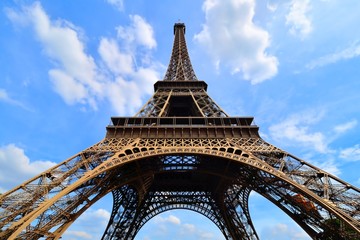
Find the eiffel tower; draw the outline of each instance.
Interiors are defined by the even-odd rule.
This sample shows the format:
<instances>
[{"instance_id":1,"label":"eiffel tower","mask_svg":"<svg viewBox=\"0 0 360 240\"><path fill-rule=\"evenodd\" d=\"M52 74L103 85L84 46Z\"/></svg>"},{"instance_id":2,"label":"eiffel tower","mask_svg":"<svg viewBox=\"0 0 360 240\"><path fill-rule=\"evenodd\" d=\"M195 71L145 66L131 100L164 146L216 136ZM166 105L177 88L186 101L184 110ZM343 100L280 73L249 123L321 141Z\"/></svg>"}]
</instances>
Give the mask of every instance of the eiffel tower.
<instances>
[{"instance_id":1,"label":"eiffel tower","mask_svg":"<svg viewBox=\"0 0 360 240\"><path fill-rule=\"evenodd\" d=\"M226 239L259 239L249 213L248 201L250 193L254 191L266 198L289 216L313 239L360 239L360 189L266 142L259 136L258 127L253 124L253 117L230 117L208 96L206 83L197 79L191 64L185 40L185 25L177 22L174 26L174 40L171 58L164 80L154 83L154 94L141 110L133 117L112 117L104 139L96 144L14 188L0 197L0 239L59 239L69 226L92 205L110 192L113 197L113 208L109 222L101 239L133 239L141 228L154 216L172 209L188 209L203 215L212 221L221 231Z\"/></svg>"}]
</instances>

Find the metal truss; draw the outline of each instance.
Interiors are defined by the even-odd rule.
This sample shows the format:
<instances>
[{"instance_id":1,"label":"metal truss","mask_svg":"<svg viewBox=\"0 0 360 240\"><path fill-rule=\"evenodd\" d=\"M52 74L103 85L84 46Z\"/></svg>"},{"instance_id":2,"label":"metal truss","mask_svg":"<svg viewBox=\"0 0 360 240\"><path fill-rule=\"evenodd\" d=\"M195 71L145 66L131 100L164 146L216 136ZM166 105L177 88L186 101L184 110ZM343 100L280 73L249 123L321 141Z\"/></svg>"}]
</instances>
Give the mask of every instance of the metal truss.
<instances>
[{"instance_id":1,"label":"metal truss","mask_svg":"<svg viewBox=\"0 0 360 240\"><path fill-rule=\"evenodd\" d=\"M164 81L193 81L197 80L197 78L191 64L190 58L188 53L185 39L184 34L185 36L185 25L182 23L177 23L174 27L174 41L171 58L168 67L167 71L164 78Z\"/></svg>"},{"instance_id":2,"label":"metal truss","mask_svg":"<svg viewBox=\"0 0 360 240\"><path fill-rule=\"evenodd\" d=\"M112 193L114 202L110 219L102 239L133 239L144 224L158 214L173 209L187 209L203 215L211 220L220 230L226 239L259 239L251 219L248 205L249 195L253 190L266 198L288 215L314 239L340 240L351 239L360 239L360 189L266 142L259 137L258 126L252 125L253 117L229 117L207 94L207 83L197 80L191 65L185 42L185 24L177 23L174 27L175 36L171 59L164 80L154 84L155 93L134 118L114 117L108 127L105 139L29 180L0 196L0 239L59 239L66 230L82 213L107 194Z\"/></svg>"},{"instance_id":3,"label":"metal truss","mask_svg":"<svg viewBox=\"0 0 360 240\"><path fill-rule=\"evenodd\" d=\"M111 220L105 232L104 239L132 239L141 227L152 217L167 210L181 208L193 210L207 217L217 225L227 239L258 239L248 211L247 200L250 192L255 191L267 198L291 217L313 238L324 239L355 239L359 237L360 227L360 193L359 189L322 170L275 147L260 139L117 139L104 139L104 140L1 196L0 201L0 239L36 239L43 237L50 239L58 239L65 230L87 209L100 198L112 191L115 199Z\"/></svg>"},{"instance_id":4,"label":"metal truss","mask_svg":"<svg viewBox=\"0 0 360 240\"><path fill-rule=\"evenodd\" d=\"M202 117L226 117L228 116L208 95L205 89L187 89L159 89L149 100L144 106L135 116L140 117L161 117L168 116L169 112L169 108L171 105L171 98L176 96L189 97L194 103L195 112Z\"/></svg>"}]
</instances>

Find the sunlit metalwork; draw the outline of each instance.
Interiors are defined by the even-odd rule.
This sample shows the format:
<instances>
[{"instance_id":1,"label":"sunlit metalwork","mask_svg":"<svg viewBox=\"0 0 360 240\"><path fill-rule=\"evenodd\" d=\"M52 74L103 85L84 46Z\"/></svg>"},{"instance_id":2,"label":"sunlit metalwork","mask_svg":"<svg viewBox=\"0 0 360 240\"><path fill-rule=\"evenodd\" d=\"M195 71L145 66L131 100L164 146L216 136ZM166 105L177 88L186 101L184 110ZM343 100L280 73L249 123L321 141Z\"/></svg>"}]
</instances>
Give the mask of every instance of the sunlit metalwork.
<instances>
[{"instance_id":1,"label":"sunlit metalwork","mask_svg":"<svg viewBox=\"0 0 360 240\"><path fill-rule=\"evenodd\" d=\"M188 209L199 213L210 219L220 230L226 239L259 239L250 216L248 204L249 194L254 191L265 197L287 214L314 239L360 239L360 190L336 177L264 141L259 135L257 126L253 124L253 117L230 117L208 96L206 83L197 79L191 65L185 42L185 24L178 23L174 25L175 38L171 59L164 81L160 81L155 84L155 93L135 117L114 117L103 140L11 190L0 197L0 239L58 239L75 220L93 204L108 193L112 193L114 202L110 219L102 239L133 239L144 224L158 214L173 209Z\"/></svg>"}]
</instances>

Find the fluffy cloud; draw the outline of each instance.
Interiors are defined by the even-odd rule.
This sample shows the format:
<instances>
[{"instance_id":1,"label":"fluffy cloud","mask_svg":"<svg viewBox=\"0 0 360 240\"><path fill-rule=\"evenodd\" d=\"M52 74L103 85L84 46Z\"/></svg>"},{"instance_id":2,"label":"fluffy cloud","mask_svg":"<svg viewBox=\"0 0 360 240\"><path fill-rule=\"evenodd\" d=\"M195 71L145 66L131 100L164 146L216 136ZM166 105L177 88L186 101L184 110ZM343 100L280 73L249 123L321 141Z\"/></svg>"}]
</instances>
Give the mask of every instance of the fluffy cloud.
<instances>
[{"instance_id":1,"label":"fluffy cloud","mask_svg":"<svg viewBox=\"0 0 360 240\"><path fill-rule=\"evenodd\" d=\"M104 61L109 69L115 74L129 74L133 72L133 63L132 56L128 53L124 53L120 52L117 42L113 39L102 38L100 42L99 48L98 50Z\"/></svg>"},{"instance_id":2,"label":"fluffy cloud","mask_svg":"<svg viewBox=\"0 0 360 240\"><path fill-rule=\"evenodd\" d=\"M142 102L141 97L152 93L153 89L153 85L160 77L159 73L164 67L156 61L149 61L151 58L151 49L156 48L156 43L152 27L141 16L135 15L130 15L131 24L128 26L121 26L117 27L117 39L111 38L102 38L99 45L98 51L106 69L113 81L107 83L103 90L116 111L120 114L128 113L133 114L135 109L141 107ZM136 61L140 58L140 62Z\"/></svg>"},{"instance_id":3,"label":"fluffy cloud","mask_svg":"<svg viewBox=\"0 0 360 240\"><path fill-rule=\"evenodd\" d=\"M181 223L180 219L177 217L173 215L170 215L166 217L158 216L155 217L154 220L156 223L169 223L177 225L180 225Z\"/></svg>"},{"instance_id":4,"label":"fluffy cloud","mask_svg":"<svg viewBox=\"0 0 360 240\"><path fill-rule=\"evenodd\" d=\"M353 128L357 125L357 120L352 120L348 122L346 122L343 124L338 125L334 127L334 129L335 133L340 134L344 133L349 130Z\"/></svg>"},{"instance_id":5,"label":"fluffy cloud","mask_svg":"<svg viewBox=\"0 0 360 240\"><path fill-rule=\"evenodd\" d=\"M118 37L123 39L129 44L134 44L146 47L147 48L151 49L156 47L156 42L154 38L154 35L152 27L141 17L137 15L130 15L130 18L132 22L131 26L127 27L119 26L117 30Z\"/></svg>"},{"instance_id":6,"label":"fluffy cloud","mask_svg":"<svg viewBox=\"0 0 360 240\"><path fill-rule=\"evenodd\" d=\"M25 155L24 150L14 144L10 144L0 147L0 193L4 193L19 184L54 166L55 162L37 160L39 161L30 161L29 157ZM104 209L94 209L90 208L76 220L76 224L72 225L62 238L62 239L66 240L89 239L100 239L107 224L111 213Z\"/></svg>"},{"instance_id":7,"label":"fluffy cloud","mask_svg":"<svg viewBox=\"0 0 360 240\"><path fill-rule=\"evenodd\" d=\"M35 176L45 170L55 165L55 162L37 160L39 161L32 161L25 155L24 150L20 148L13 144L2 146L0 148L0 192L4 192L14 187L22 182L31 178Z\"/></svg>"},{"instance_id":8,"label":"fluffy cloud","mask_svg":"<svg viewBox=\"0 0 360 240\"><path fill-rule=\"evenodd\" d=\"M300 144L310 149L315 150L315 152L309 151L305 157L305 159L319 168L335 175L341 175L341 170L339 167L341 163L334 158L335 154L339 156L339 157L348 161L360 161L360 145L356 145L345 149L332 149L328 146L338 138L353 128L357 125L357 120L353 120L334 126L327 134L317 131L310 130L323 118L323 113L320 112L316 113L311 111L291 115L282 121L269 127L269 134L274 140L284 142L290 145L296 146Z\"/></svg>"},{"instance_id":9,"label":"fluffy cloud","mask_svg":"<svg viewBox=\"0 0 360 240\"><path fill-rule=\"evenodd\" d=\"M102 224L100 225L104 225L107 224L110 217L110 213L107 210L103 209L99 208L101 209L90 209L85 212L79 219L80 221L97 220L96 222Z\"/></svg>"},{"instance_id":10,"label":"fluffy cloud","mask_svg":"<svg viewBox=\"0 0 360 240\"><path fill-rule=\"evenodd\" d=\"M341 169L339 165L339 161L338 161L334 158L334 154L328 154L321 156L314 154L307 154L307 156L305 156L306 161L323 170L336 176L338 176L342 173Z\"/></svg>"},{"instance_id":11,"label":"fluffy cloud","mask_svg":"<svg viewBox=\"0 0 360 240\"><path fill-rule=\"evenodd\" d=\"M357 144L352 147L347 148L340 151L339 157L348 161L360 161L360 144Z\"/></svg>"},{"instance_id":12,"label":"fluffy cloud","mask_svg":"<svg viewBox=\"0 0 360 240\"><path fill-rule=\"evenodd\" d=\"M109 97L110 102L118 113L129 113L133 114L135 109L139 109L143 103L139 97L145 93L149 94L151 92L153 83L159 78L155 70L147 69L140 69L137 73L133 75L133 81L126 81L121 76L117 77L115 82L108 84L106 90ZM144 78L140 78L145 72L149 73ZM125 104L131 101L131 104Z\"/></svg>"},{"instance_id":13,"label":"fluffy cloud","mask_svg":"<svg viewBox=\"0 0 360 240\"><path fill-rule=\"evenodd\" d=\"M110 71L114 81L110 82L106 85L105 90L110 102L116 111L121 114L128 113L134 114L134 109L140 109L142 102L140 96L147 94L151 94L153 89L152 88L153 84L159 79L159 74L158 70L162 67L156 63L142 67L133 64L133 58L130 52L126 51L121 52L115 39L102 38L99 48L99 53L106 66Z\"/></svg>"},{"instance_id":14,"label":"fluffy cloud","mask_svg":"<svg viewBox=\"0 0 360 240\"><path fill-rule=\"evenodd\" d=\"M208 232L198 228L193 224L185 223L181 225L181 226L179 234L181 236L183 236L183 238L187 238L189 236L196 236L196 239L205 240L207 240L216 239L213 232Z\"/></svg>"},{"instance_id":15,"label":"fluffy cloud","mask_svg":"<svg viewBox=\"0 0 360 240\"><path fill-rule=\"evenodd\" d=\"M31 5L23 8L21 12L10 9L5 10L8 18L19 25L24 26L31 25L37 38L42 45L45 54L57 68L49 69L49 77L53 85L54 91L58 93L67 104L80 104L87 105L96 110L100 102L107 100L118 114L130 114L141 105L143 96L151 93L153 83L159 79L159 69L164 68L161 64L151 61L151 49L157 47L152 27L141 16L135 15L130 16L131 24L126 27L120 25L117 29L117 39L107 38L101 38L98 49L100 57L99 62L104 63L99 66L91 55L86 53L84 44L81 38L82 34L80 29L69 22L64 20L52 21L38 1ZM109 1L112 5L122 5L122 1ZM138 57L141 63L135 62ZM5 95L0 93L3 100Z\"/></svg>"},{"instance_id":16,"label":"fluffy cloud","mask_svg":"<svg viewBox=\"0 0 360 240\"><path fill-rule=\"evenodd\" d=\"M273 3L273 4L269 2L267 2L266 6L269 11L271 12L275 12L277 10L278 6L277 4Z\"/></svg>"},{"instance_id":17,"label":"fluffy cloud","mask_svg":"<svg viewBox=\"0 0 360 240\"><path fill-rule=\"evenodd\" d=\"M69 240L84 239L93 239L93 237L89 234L87 232L81 231L66 231L64 235L65 240Z\"/></svg>"},{"instance_id":18,"label":"fluffy cloud","mask_svg":"<svg viewBox=\"0 0 360 240\"><path fill-rule=\"evenodd\" d=\"M32 27L38 40L42 45L45 54L58 67L49 71L49 76L53 84L55 91L59 93L68 104L81 103L90 103L95 108L96 98L101 94L102 86L97 71L97 67L92 57L85 53L85 48L82 42L77 28L67 21L62 20L52 21L46 13L38 1L28 7L23 7L22 11L18 12L14 10L8 10L6 15L15 23L26 23Z\"/></svg>"},{"instance_id":19,"label":"fluffy cloud","mask_svg":"<svg viewBox=\"0 0 360 240\"><path fill-rule=\"evenodd\" d=\"M310 126L320 120L322 114L308 113L304 113L300 114L295 114L280 122L269 127L271 137L276 140L289 141L295 143L299 143L306 146L314 148L317 151L321 153L326 153L330 152L326 138L324 134L320 132L311 132Z\"/></svg>"},{"instance_id":20,"label":"fluffy cloud","mask_svg":"<svg viewBox=\"0 0 360 240\"><path fill-rule=\"evenodd\" d=\"M185 233L193 233L197 230L196 229L195 225L186 223L184 224L182 225L184 226L182 226Z\"/></svg>"},{"instance_id":21,"label":"fluffy cloud","mask_svg":"<svg viewBox=\"0 0 360 240\"><path fill-rule=\"evenodd\" d=\"M11 102L13 101L8 95L7 91L4 89L0 89L0 100L3 101L7 102Z\"/></svg>"},{"instance_id":22,"label":"fluffy cloud","mask_svg":"<svg viewBox=\"0 0 360 240\"><path fill-rule=\"evenodd\" d=\"M311 20L309 19L308 14L311 8L310 4L310 0L293 0L290 4L290 10L288 14L286 16L286 24L290 27L289 32L295 36L299 36L302 40L306 37L311 33L313 29Z\"/></svg>"},{"instance_id":23,"label":"fluffy cloud","mask_svg":"<svg viewBox=\"0 0 360 240\"><path fill-rule=\"evenodd\" d=\"M340 51L330 54L321 57L312 61L305 66L309 69L312 69L325 66L331 64L335 63L339 61L345 60L353 58L360 56L360 42L357 42Z\"/></svg>"},{"instance_id":24,"label":"fluffy cloud","mask_svg":"<svg viewBox=\"0 0 360 240\"><path fill-rule=\"evenodd\" d=\"M123 0L106 0L108 3L116 7L119 11L123 11L124 7L124 5Z\"/></svg>"},{"instance_id":25,"label":"fluffy cloud","mask_svg":"<svg viewBox=\"0 0 360 240\"><path fill-rule=\"evenodd\" d=\"M252 84L256 84L271 78L277 74L278 61L276 57L270 55L265 51L270 45L270 38L267 32L254 24L253 19L255 12L255 0L236 0L230 1L210 0L206 0L203 5L203 9L206 15L206 21L201 32L194 37L200 43L204 45L213 56L216 63L219 64L223 63L231 68L233 73L242 73L242 77L246 80L250 80Z\"/></svg>"},{"instance_id":26,"label":"fluffy cloud","mask_svg":"<svg viewBox=\"0 0 360 240\"><path fill-rule=\"evenodd\" d=\"M92 207L83 213L70 228L66 231L62 237L62 239L66 240L89 239L101 239L103 232L105 229L109 220L111 214L107 210L100 208L101 209L96 209Z\"/></svg>"},{"instance_id":27,"label":"fluffy cloud","mask_svg":"<svg viewBox=\"0 0 360 240\"><path fill-rule=\"evenodd\" d=\"M81 103L85 103L85 99L87 98L88 94L86 87L82 84L74 79L71 75L68 74L64 71L57 69L53 69L49 71L49 74L50 78L53 83L54 89L58 94L62 96L65 102L69 104L74 104L77 102Z\"/></svg>"},{"instance_id":28,"label":"fluffy cloud","mask_svg":"<svg viewBox=\"0 0 360 240\"><path fill-rule=\"evenodd\" d=\"M311 239L305 232L301 231L301 232L285 224L283 224L279 223L279 224L267 228L263 230L262 235L267 237L265 238L268 239L287 240L309 240Z\"/></svg>"},{"instance_id":29,"label":"fluffy cloud","mask_svg":"<svg viewBox=\"0 0 360 240\"><path fill-rule=\"evenodd\" d=\"M218 230L217 234L212 231L207 231L208 224L206 220L204 221L204 217L194 213L189 214L188 211L183 212L180 210L171 211L176 213L176 217L174 214L161 214L156 216L144 226L144 232L146 231L148 233L144 236L140 230L138 238L141 239L169 239L169 235L172 240L182 239L186 239L213 240L223 239L223 235ZM198 222L202 222L201 226L199 226ZM145 230L149 228L149 232ZM210 224L214 226L212 222Z\"/></svg>"},{"instance_id":30,"label":"fluffy cloud","mask_svg":"<svg viewBox=\"0 0 360 240\"><path fill-rule=\"evenodd\" d=\"M98 50L106 68L110 71L114 81L108 84L105 90L110 101L118 113L134 113L133 110L141 107L142 102L140 96L147 94L151 94L153 90L152 85L160 78L158 70L163 69L162 65L154 61L147 61L151 58L149 50L153 49L156 45L152 28L142 17L135 15L130 17L132 23L128 27L119 26L117 29L117 39L106 38L102 38ZM136 60L136 55L141 56L139 65Z\"/></svg>"},{"instance_id":31,"label":"fluffy cloud","mask_svg":"<svg viewBox=\"0 0 360 240\"><path fill-rule=\"evenodd\" d=\"M0 87L0 101L2 101L6 103L8 103L15 106L18 106L26 110L30 110L29 108L25 106L22 102L16 100L10 97L8 93L5 89L1 89Z\"/></svg>"}]
</instances>

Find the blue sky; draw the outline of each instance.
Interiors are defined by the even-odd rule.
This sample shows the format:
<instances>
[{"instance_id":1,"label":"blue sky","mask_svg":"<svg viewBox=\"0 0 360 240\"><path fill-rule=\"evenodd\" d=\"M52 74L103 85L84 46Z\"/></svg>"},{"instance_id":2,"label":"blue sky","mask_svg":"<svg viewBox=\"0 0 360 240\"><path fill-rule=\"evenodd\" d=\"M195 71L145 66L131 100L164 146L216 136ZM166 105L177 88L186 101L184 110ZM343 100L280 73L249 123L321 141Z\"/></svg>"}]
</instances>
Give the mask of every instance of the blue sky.
<instances>
[{"instance_id":1,"label":"blue sky","mask_svg":"<svg viewBox=\"0 0 360 240\"><path fill-rule=\"evenodd\" d=\"M359 169L360 165L360 32L358 28L360 21L360 1L354 0L306 0L263 0L210 0L154 1L98 0L87 1L55 0L50 1L10 0L0 2L0 107L1 111L0 146L0 192L5 192L25 180L101 140L111 116L133 116L152 94L154 82L163 78L170 57L173 40L173 23L180 21L185 23L188 48L192 63L198 78L207 82L209 95L231 116L254 116L263 139L331 173L356 186L360 185ZM137 240L170 239L223 239L220 232L210 221L198 214L178 210L164 213L149 221L137 236ZM257 194L252 194L250 201L251 213L261 239L309 239L295 223ZM107 196L86 212L64 234L63 239L98 239L106 225L111 209L111 196Z\"/></svg>"}]
</instances>

